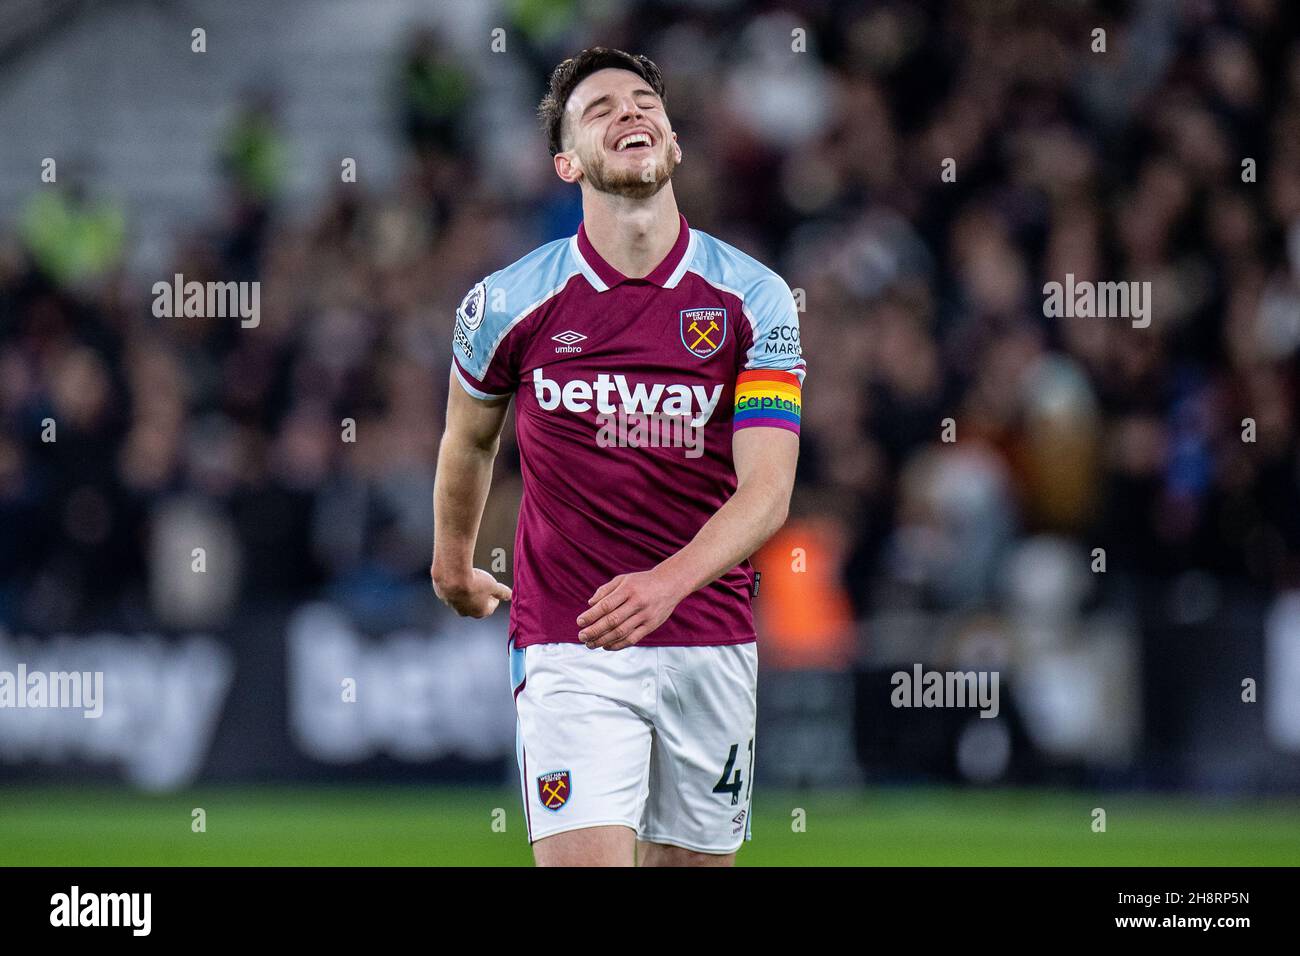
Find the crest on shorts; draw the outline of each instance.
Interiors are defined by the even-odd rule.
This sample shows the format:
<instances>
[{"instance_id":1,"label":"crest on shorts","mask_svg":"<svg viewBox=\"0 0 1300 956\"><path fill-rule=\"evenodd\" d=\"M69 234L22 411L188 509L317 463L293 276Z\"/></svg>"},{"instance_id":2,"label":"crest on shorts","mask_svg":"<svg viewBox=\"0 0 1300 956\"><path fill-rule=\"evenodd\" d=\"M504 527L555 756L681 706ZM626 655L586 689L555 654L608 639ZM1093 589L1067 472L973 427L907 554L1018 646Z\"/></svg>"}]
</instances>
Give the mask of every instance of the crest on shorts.
<instances>
[{"instance_id":1,"label":"crest on shorts","mask_svg":"<svg viewBox=\"0 0 1300 956\"><path fill-rule=\"evenodd\" d=\"M725 308L711 307L684 310L680 312L680 326L682 342L690 353L699 358L705 358L711 355L721 347L725 340L727 329L727 314Z\"/></svg>"},{"instance_id":2,"label":"crest on shorts","mask_svg":"<svg viewBox=\"0 0 1300 956\"><path fill-rule=\"evenodd\" d=\"M543 806L548 810L557 811L567 804L571 794L571 776L569 770L563 770L542 774L537 779L539 797Z\"/></svg>"}]
</instances>

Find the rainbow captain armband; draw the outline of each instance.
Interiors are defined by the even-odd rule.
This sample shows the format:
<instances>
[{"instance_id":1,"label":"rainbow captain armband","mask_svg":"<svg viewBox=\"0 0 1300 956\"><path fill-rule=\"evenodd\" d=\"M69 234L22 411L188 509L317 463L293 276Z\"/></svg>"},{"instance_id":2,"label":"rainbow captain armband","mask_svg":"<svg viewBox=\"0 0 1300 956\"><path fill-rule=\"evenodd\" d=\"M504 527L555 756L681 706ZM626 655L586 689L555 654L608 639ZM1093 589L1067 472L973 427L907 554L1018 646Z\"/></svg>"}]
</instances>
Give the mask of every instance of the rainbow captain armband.
<instances>
[{"instance_id":1,"label":"rainbow captain armband","mask_svg":"<svg viewBox=\"0 0 1300 956\"><path fill-rule=\"evenodd\" d=\"M735 389L734 430L758 426L784 428L798 433L801 413L801 387L799 379L790 372L768 369L745 370L738 376Z\"/></svg>"}]
</instances>

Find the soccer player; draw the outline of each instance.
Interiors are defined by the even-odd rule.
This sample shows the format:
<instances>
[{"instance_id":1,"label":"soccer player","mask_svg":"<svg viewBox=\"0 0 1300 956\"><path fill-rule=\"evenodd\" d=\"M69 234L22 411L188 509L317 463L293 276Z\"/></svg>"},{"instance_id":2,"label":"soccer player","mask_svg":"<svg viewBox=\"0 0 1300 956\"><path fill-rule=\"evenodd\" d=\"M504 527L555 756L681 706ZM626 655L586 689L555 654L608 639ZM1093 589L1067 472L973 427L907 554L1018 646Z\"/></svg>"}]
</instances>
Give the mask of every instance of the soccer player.
<instances>
[{"instance_id":1,"label":"soccer player","mask_svg":"<svg viewBox=\"0 0 1300 956\"><path fill-rule=\"evenodd\" d=\"M677 207L670 177L683 154L666 112L661 71L646 57L595 47L559 64L540 107L557 176L581 189L584 217L576 235L548 243L480 282L464 297L455 317L451 389L436 475L433 583L438 596L460 614L482 619L510 600L509 657L518 721L518 756L529 837L538 865L730 865L748 833L754 766L757 658L751 602L757 582L748 558L786 519L797 459L802 363L796 306L786 282L745 253L688 226ZM513 396L523 480L512 590L471 562L507 406Z\"/></svg>"}]
</instances>

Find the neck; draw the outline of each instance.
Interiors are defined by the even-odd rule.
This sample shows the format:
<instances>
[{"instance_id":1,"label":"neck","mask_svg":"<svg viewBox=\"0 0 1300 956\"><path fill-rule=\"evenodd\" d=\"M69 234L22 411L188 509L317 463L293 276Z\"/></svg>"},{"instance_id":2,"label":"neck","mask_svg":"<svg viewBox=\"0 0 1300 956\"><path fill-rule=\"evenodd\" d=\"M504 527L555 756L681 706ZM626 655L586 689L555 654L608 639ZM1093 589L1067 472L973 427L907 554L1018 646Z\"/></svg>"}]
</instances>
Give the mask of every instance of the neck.
<instances>
[{"instance_id":1,"label":"neck","mask_svg":"<svg viewBox=\"0 0 1300 956\"><path fill-rule=\"evenodd\" d=\"M671 183L667 183L653 197L641 200L583 189L583 224L588 240L605 261L629 278L644 278L665 258L679 237L680 219Z\"/></svg>"}]
</instances>

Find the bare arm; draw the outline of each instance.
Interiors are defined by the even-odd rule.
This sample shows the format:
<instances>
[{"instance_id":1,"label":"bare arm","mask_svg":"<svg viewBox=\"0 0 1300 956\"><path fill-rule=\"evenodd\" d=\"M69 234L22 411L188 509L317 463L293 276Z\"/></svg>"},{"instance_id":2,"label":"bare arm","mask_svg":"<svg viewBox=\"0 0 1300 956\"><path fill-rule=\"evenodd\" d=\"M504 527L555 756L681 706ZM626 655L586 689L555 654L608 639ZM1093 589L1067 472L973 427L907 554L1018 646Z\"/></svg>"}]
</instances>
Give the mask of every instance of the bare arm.
<instances>
[{"instance_id":1,"label":"bare arm","mask_svg":"<svg viewBox=\"0 0 1300 956\"><path fill-rule=\"evenodd\" d=\"M481 618L492 614L500 601L511 599L511 588L497 581L488 571L473 568L473 553L490 486L494 462L509 401L487 403L470 397L455 379L454 372L450 386L445 430L440 444L433 497L435 528L434 552L431 573L435 594L462 616Z\"/></svg>"},{"instance_id":2,"label":"bare arm","mask_svg":"<svg viewBox=\"0 0 1300 956\"><path fill-rule=\"evenodd\" d=\"M590 647L619 650L633 645L662 624L681 600L750 556L785 523L798 455L798 434L779 428L756 427L738 430L733 436L733 457L737 475L737 490L707 522L685 547L649 571L620 575L600 587L589 600L590 608L578 617L579 637Z\"/></svg>"}]
</instances>

